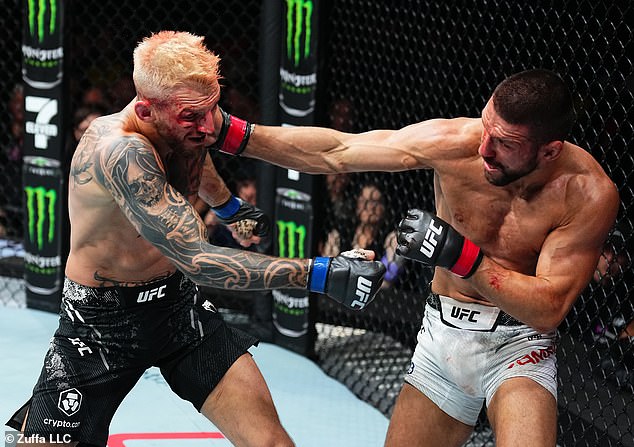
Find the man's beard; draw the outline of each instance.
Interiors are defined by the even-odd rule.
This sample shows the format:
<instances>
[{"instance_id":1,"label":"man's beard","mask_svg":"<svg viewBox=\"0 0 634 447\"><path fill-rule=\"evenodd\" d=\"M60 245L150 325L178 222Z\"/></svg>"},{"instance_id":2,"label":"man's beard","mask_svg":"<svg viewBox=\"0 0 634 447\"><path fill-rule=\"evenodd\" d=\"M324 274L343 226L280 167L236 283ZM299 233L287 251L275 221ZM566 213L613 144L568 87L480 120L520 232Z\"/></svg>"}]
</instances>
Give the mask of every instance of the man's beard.
<instances>
[{"instance_id":1,"label":"man's beard","mask_svg":"<svg viewBox=\"0 0 634 447\"><path fill-rule=\"evenodd\" d=\"M156 126L156 130L158 134L165 143L172 149L182 149L183 145L183 141L176 138L169 127L169 126L161 122L158 122L154 125Z\"/></svg>"},{"instance_id":2,"label":"man's beard","mask_svg":"<svg viewBox=\"0 0 634 447\"><path fill-rule=\"evenodd\" d=\"M185 156L188 154L193 155L198 153L202 147L202 142L198 145L194 145L194 143L182 137L177 136L168 126L159 124L156 127L157 132L161 138L167 145L171 149Z\"/></svg>"},{"instance_id":3,"label":"man's beard","mask_svg":"<svg viewBox=\"0 0 634 447\"><path fill-rule=\"evenodd\" d=\"M491 165L497 169L494 176L491 172L484 169L484 173L485 177L489 183L495 186L505 186L533 172L537 166L537 161L535 157L529 164L528 166L521 170L517 171L510 171L499 165Z\"/></svg>"}]
</instances>

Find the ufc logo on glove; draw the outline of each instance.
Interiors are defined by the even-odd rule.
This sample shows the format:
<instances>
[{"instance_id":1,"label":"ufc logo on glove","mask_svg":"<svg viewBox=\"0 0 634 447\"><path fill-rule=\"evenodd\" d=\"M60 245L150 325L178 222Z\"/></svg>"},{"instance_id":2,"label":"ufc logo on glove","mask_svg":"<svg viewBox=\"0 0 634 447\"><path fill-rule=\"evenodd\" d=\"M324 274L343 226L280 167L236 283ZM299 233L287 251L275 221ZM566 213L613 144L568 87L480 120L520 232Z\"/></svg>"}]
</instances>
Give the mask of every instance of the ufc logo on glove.
<instances>
[{"instance_id":1,"label":"ufc logo on glove","mask_svg":"<svg viewBox=\"0 0 634 447\"><path fill-rule=\"evenodd\" d=\"M434 254L436 248L438 244L436 237L439 237L442 233L442 226L434 227L435 221L432 219L427 230L424 240L420 248L421 253L431 259Z\"/></svg>"},{"instance_id":2,"label":"ufc logo on glove","mask_svg":"<svg viewBox=\"0 0 634 447\"><path fill-rule=\"evenodd\" d=\"M359 277L357 281L357 286L355 294L360 299L352 301L351 307L357 307L361 310L366 305L371 295L372 287L372 281L364 277Z\"/></svg>"}]
</instances>

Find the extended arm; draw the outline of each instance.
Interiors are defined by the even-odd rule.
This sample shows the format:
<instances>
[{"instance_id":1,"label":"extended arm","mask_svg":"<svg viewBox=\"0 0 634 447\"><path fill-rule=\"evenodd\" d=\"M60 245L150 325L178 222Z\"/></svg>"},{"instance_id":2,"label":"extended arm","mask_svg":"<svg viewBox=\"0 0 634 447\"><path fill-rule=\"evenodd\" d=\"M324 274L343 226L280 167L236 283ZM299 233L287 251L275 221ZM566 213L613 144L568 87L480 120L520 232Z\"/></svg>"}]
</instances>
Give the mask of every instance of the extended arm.
<instances>
[{"instance_id":1,"label":"extended arm","mask_svg":"<svg viewBox=\"0 0 634 447\"><path fill-rule=\"evenodd\" d=\"M165 173L150 144L140 137L122 137L97 167L102 184L108 189L121 209L140 235L153 244L185 274L197 283L218 288L253 290L280 288L305 288L326 294L346 305L352 306L356 298L354 281L363 280L369 296L367 303L376 294L384 273L382 263L357 260L343 260L339 257L314 260L277 258L250 252L213 246L206 241L206 229L201 219L189 202L166 181Z\"/></svg>"},{"instance_id":2,"label":"extended arm","mask_svg":"<svg viewBox=\"0 0 634 447\"><path fill-rule=\"evenodd\" d=\"M278 127L258 125L244 125L218 108L216 119L224 129L234 129L233 133L228 131L220 132L219 138L213 147L236 155L240 154L259 159L287 168L315 174L368 171L387 171L392 172L433 167L435 161L445 159L449 156L455 156L453 149L463 149L465 140L480 123L479 120L461 118L449 120L439 119L430 120L408 126L398 130L375 130L357 134L346 133L331 129L316 127ZM229 145L222 135L233 134L235 143ZM242 133L242 137L235 136L241 129L250 129L248 133Z\"/></svg>"}]
</instances>

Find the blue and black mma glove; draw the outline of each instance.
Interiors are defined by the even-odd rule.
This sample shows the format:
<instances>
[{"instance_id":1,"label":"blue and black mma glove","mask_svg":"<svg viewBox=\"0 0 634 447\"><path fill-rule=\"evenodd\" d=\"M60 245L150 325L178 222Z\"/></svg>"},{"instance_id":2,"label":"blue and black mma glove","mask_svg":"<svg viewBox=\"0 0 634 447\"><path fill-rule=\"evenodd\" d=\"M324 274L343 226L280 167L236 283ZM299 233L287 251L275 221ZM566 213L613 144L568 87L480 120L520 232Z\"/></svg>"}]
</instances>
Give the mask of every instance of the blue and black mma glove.
<instances>
[{"instance_id":1,"label":"blue and black mma glove","mask_svg":"<svg viewBox=\"0 0 634 447\"><path fill-rule=\"evenodd\" d=\"M362 310L374 299L381 286L386 270L385 266L380 261L367 261L353 251L343 253L335 257L317 257L313 259L309 272L308 285L309 291L325 294L351 310Z\"/></svg>"},{"instance_id":2,"label":"blue and black mma glove","mask_svg":"<svg viewBox=\"0 0 634 447\"><path fill-rule=\"evenodd\" d=\"M479 247L456 231L452 226L434 214L416 209L408 211L407 216L399 223L397 240L398 244L396 251L400 255L427 265L442 267L463 278L468 278L476 271L482 260L483 254Z\"/></svg>"},{"instance_id":3,"label":"blue and black mma glove","mask_svg":"<svg viewBox=\"0 0 634 447\"><path fill-rule=\"evenodd\" d=\"M227 225L235 223L244 223L248 230L252 231L253 235L259 236L264 239L269 237L271 230L271 225L270 220L266 214L258 208L232 195L229 200L222 205L211 208L215 213L221 223ZM244 234L249 232L238 227L238 232Z\"/></svg>"},{"instance_id":4,"label":"blue and black mma glove","mask_svg":"<svg viewBox=\"0 0 634 447\"><path fill-rule=\"evenodd\" d=\"M221 152L236 156L240 155L244 151L253 130L254 125L246 121L229 114L223 110L219 108L222 115L223 121L221 129L215 143L210 146L210 149L217 150Z\"/></svg>"}]
</instances>

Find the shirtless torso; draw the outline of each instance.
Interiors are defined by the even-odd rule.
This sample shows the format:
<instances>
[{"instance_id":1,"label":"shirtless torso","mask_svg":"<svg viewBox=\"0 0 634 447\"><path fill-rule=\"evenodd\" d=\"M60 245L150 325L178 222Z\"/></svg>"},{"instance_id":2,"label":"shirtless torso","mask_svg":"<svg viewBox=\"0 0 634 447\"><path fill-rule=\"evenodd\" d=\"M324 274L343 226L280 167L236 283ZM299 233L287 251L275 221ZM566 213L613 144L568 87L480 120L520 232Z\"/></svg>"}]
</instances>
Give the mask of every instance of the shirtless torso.
<instances>
[{"instance_id":1,"label":"shirtless torso","mask_svg":"<svg viewBox=\"0 0 634 447\"><path fill-rule=\"evenodd\" d=\"M500 175L494 166L503 164L511 168L524 164L526 156L514 146L515 133L507 131L496 122L496 116L483 119L465 118L431 120L411 125L399 130L379 130L356 134L347 134L327 129L285 129L257 127L245 154L291 168L314 172L401 171L412 169L433 169L437 215L482 248L486 258L474 277L465 280L442 268L435 268L433 291L467 302L474 301L497 306L527 324L546 331L558 325L592 275L603 243L618 209L618 193L613 183L589 153L570 142L564 142L559 155L551 159L548 154L538 161L537 169L517 180L505 185L496 185L488 178ZM497 155L484 154L491 164L487 163L481 153L484 135L499 140ZM270 151L271 139L284 146L282 150Z\"/></svg>"},{"instance_id":2,"label":"shirtless torso","mask_svg":"<svg viewBox=\"0 0 634 447\"><path fill-rule=\"evenodd\" d=\"M257 125L244 154L290 168L312 173L379 171L397 172L418 169L434 169L435 210L429 210L479 247L484 255L472 276L465 278L436 266L431 291L468 306L494 306L511 316L517 326L507 325L497 332L471 332L444 326L431 327L429 338L423 323L413 360L390 422L385 446L463 445L471 432L481 406L485 402L498 446L525 445L524 433L531 433L532 446L554 446L556 442L556 329L592 276L604 241L615 220L619 204L617 188L589 153L558 135L537 140L534 127L506 122L496 111L491 98L480 118L431 119L396 130L376 130L354 135L323 128L274 128ZM532 370L508 369L508 364L534 350L549 354ZM462 371L480 364L483 368L463 381L448 374L462 360ZM563 123L567 110L549 119ZM547 104L552 99L539 87L538 93ZM438 314L435 307L429 311L429 319ZM475 350L481 357L469 356L469 350ZM480 315L485 310L474 307ZM485 346L493 355L489 358Z\"/></svg>"},{"instance_id":3,"label":"shirtless torso","mask_svg":"<svg viewBox=\"0 0 634 447\"><path fill-rule=\"evenodd\" d=\"M110 169L118 163L127 163L123 153L130 147L145 145L147 151L152 151L152 145L134 129L131 106L119 113L100 118L94 122L78 145L72 161L69 183L69 211L72 228L70 253L68 258L66 273L70 279L87 286L128 285L148 282L175 272L175 266L133 226L103 182L110 182L115 185L120 182L127 182L146 202L161 191L151 189L165 186L154 182L138 181L132 168L127 174L124 170ZM159 155L157 160L165 167L168 178L172 172L171 184L189 200L194 199L198 192L206 151L202 150L198 156L168 162ZM189 165L186 172L175 165L179 163ZM144 172L136 171L141 177ZM184 172L191 173L185 177Z\"/></svg>"}]
</instances>

